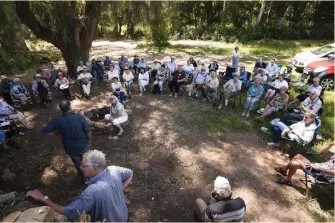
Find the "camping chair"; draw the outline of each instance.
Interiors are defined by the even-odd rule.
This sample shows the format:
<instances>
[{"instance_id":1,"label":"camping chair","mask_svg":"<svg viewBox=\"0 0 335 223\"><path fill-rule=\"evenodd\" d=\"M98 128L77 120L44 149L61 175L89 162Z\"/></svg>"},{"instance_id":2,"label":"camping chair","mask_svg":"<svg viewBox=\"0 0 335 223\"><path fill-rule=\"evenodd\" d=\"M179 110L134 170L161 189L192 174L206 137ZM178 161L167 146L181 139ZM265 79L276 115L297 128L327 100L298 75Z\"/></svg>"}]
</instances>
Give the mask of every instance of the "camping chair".
<instances>
[{"instance_id":1,"label":"camping chair","mask_svg":"<svg viewBox=\"0 0 335 223\"><path fill-rule=\"evenodd\" d=\"M305 175L303 179L300 180L303 181L306 190L306 194L309 198L310 193L310 189L308 186L308 184L309 180L312 187L317 186L324 188L321 190L334 200L334 194L332 193L328 193L325 187L333 187L334 189L334 178L330 178L333 179L330 181L325 177L326 175L319 173L314 172L310 169L305 169L304 171ZM317 152L310 151L305 154L308 156L321 155L319 154L321 153ZM330 190L333 192L334 190L335 189Z\"/></svg>"},{"instance_id":2,"label":"camping chair","mask_svg":"<svg viewBox=\"0 0 335 223\"><path fill-rule=\"evenodd\" d=\"M222 77L221 77L224 82L226 82L233 78L233 73L236 72L236 68L235 68L228 66L227 65L226 71L224 73L220 73L222 74Z\"/></svg>"},{"instance_id":3,"label":"camping chair","mask_svg":"<svg viewBox=\"0 0 335 223\"><path fill-rule=\"evenodd\" d=\"M22 136L24 135L18 128L14 120L10 119L9 116L5 115L6 116L0 116L0 129L6 134L5 143L6 143L11 140L14 134L18 135L20 140L20 144L22 144L23 141Z\"/></svg>"},{"instance_id":4,"label":"camping chair","mask_svg":"<svg viewBox=\"0 0 335 223\"><path fill-rule=\"evenodd\" d=\"M23 105L20 99L17 99L11 92L10 96L13 103L15 107L22 107ZM32 103L32 99L30 94L28 90L26 95L28 100L27 99L27 103Z\"/></svg>"},{"instance_id":5,"label":"camping chair","mask_svg":"<svg viewBox=\"0 0 335 223\"><path fill-rule=\"evenodd\" d=\"M41 102L41 100L39 96L37 91L32 93L34 93L34 96L37 104ZM52 93L50 89L49 90L47 93L47 99L50 103L52 100Z\"/></svg>"}]
</instances>

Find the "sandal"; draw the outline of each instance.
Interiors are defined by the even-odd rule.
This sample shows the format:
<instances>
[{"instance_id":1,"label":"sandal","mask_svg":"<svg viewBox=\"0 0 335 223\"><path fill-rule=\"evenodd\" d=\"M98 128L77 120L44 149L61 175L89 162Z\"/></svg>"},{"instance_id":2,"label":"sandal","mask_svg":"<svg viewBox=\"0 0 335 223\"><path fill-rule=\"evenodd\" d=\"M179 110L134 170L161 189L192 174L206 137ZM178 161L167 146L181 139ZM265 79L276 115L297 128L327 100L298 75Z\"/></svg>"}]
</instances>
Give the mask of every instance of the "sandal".
<instances>
[{"instance_id":1,"label":"sandal","mask_svg":"<svg viewBox=\"0 0 335 223\"><path fill-rule=\"evenodd\" d=\"M276 182L280 184L283 184L288 186L292 186L292 182L288 180L284 179L286 178L280 178L282 179L277 179Z\"/></svg>"},{"instance_id":2,"label":"sandal","mask_svg":"<svg viewBox=\"0 0 335 223\"><path fill-rule=\"evenodd\" d=\"M281 167L274 167L274 169L275 171L283 176L287 176L287 173L283 171Z\"/></svg>"}]
</instances>

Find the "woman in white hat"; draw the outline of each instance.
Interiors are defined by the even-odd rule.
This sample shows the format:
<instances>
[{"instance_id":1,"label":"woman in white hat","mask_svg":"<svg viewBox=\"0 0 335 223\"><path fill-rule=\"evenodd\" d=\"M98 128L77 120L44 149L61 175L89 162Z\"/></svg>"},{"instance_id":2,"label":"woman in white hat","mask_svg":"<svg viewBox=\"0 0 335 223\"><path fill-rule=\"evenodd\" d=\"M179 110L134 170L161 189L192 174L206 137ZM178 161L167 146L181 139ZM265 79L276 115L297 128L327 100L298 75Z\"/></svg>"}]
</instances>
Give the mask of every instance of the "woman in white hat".
<instances>
[{"instance_id":1,"label":"woman in white hat","mask_svg":"<svg viewBox=\"0 0 335 223\"><path fill-rule=\"evenodd\" d=\"M110 122L119 129L118 136L122 135L124 131L122 127L120 125L128 120L128 116L124 108L124 107L119 101L118 97L117 97L113 95L110 99L111 103L110 113L105 115L105 120L109 121Z\"/></svg>"},{"instance_id":2,"label":"woman in white hat","mask_svg":"<svg viewBox=\"0 0 335 223\"><path fill-rule=\"evenodd\" d=\"M237 72L236 71L233 75L233 78L229 80L229 81L225 83L223 87L224 89L224 96L222 100L220 105L219 105L218 109L221 109L224 103L225 106L229 105L228 104L229 97L235 94L239 91L241 90L242 82L240 79L239 73Z\"/></svg>"},{"instance_id":3,"label":"woman in white hat","mask_svg":"<svg viewBox=\"0 0 335 223\"><path fill-rule=\"evenodd\" d=\"M37 102L41 101L46 108L48 105L48 101L51 100L52 96L51 97L51 92L48 85L44 79L43 81L41 74L40 75L39 73L35 75L35 80L33 81L32 88L33 93L36 98Z\"/></svg>"}]
</instances>

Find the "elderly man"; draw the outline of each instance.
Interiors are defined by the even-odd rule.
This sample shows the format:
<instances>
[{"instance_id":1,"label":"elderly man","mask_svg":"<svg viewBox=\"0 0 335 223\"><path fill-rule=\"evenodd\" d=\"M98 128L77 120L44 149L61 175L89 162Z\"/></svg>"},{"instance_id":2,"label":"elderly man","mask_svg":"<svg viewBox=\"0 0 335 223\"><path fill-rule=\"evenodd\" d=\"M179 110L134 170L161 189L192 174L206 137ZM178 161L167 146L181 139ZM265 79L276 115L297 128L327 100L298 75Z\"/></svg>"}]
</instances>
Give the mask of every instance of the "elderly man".
<instances>
[{"instance_id":1,"label":"elderly man","mask_svg":"<svg viewBox=\"0 0 335 223\"><path fill-rule=\"evenodd\" d=\"M271 128L272 129L274 133L272 142L267 143L270 146L279 146L279 143L280 137L287 137L292 141L294 141L302 145L306 145L312 141L317 127L315 123L315 119L316 115L313 111L307 111L303 117L303 121L290 125L292 126L288 126L282 122L278 122L272 125ZM264 127L261 128L262 131L267 133L268 129Z\"/></svg>"},{"instance_id":2,"label":"elderly man","mask_svg":"<svg viewBox=\"0 0 335 223\"><path fill-rule=\"evenodd\" d=\"M85 66L83 61L81 61L80 60L79 65L77 68L77 74L81 74L82 73L84 68L88 69L87 68L86 66Z\"/></svg>"},{"instance_id":3,"label":"elderly man","mask_svg":"<svg viewBox=\"0 0 335 223\"><path fill-rule=\"evenodd\" d=\"M26 105L29 101L30 103L31 104L33 103L30 101L29 100L29 93L23 84L20 84L20 82L19 78L14 78L14 85L12 86L11 93L15 98L20 100L22 104L22 105Z\"/></svg>"},{"instance_id":4,"label":"elderly man","mask_svg":"<svg viewBox=\"0 0 335 223\"><path fill-rule=\"evenodd\" d=\"M59 107L63 114L59 116L50 121L43 129L43 133L47 135L61 135L62 140L65 151L71 158L76 168L79 175L83 181L87 180L84 175L84 174L80 168L82 159L84 153L90 150L91 146L91 130L89 125L86 120L82 115L71 112L71 106L70 101L63 99L59 102Z\"/></svg>"},{"instance_id":5,"label":"elderly man","mask_svg":"<svg viewBox=\"0 0 335 223\"><path fill-rule=\"evenodd\" d=\"M204 89L204 88L206 84L210 79L210 77L208 73L206 73L206 67L204 66L202 66L200 71L201 72L197 71L193 78L193 80L189 88L188 100L192 98L192 93L194 88L196 88L197 92L196 96L197 98L199 97L198 93L199 91L201 92L203 97L205 96Z\"/></svg>"},{"instance_id":6,"label":"elderly man","mask_svg":"<svg viewBox=\"0 0 335 223\"><path fill-rule=\"evenodd\" d=\"M89 73L87 68L85 67L84 67L82 72L78 77L79 82L82 87L82 91L83 89L84 96L89 97L90 95L91 85L91 81L93 78L93 76Z\"/></svg>"},{"instance_id":7,"label":"elderly man","mask_svg":"<svg viewBox=\"0 0 335 223\"><path fill-rule=\"evenodd\" d=\"M173 92L176 98L177 97L178 97L179 90L181 85L185 83L186 78L185 71L182 70L182 64L178 65L178 69L171 74L171 79L168 85L171 93L170 92L170 96L173 96ZM175 94L174 92L175 89Z\"/></svg>"},{"instance_id":8,"label":"elderly man","mask_svg":"<svg viewBox=\"0 0 335 223\"><path fill-rule=\"evenodd\" d=\"M335 172L335 157L334 153L329 150L334 146L334 142L330 142L325 148L320 151L320 154L330 159L325 162L319 163L313 163L303 156L299 154L294 157L287 165L282 166L274 167L275 171L285 177L277 180L276 182L282 184L289 186L292 186L292 178L295 173L299 169L303 170L306 174L313 176L311 177L321 176L324 181L332 182L334 178Z\"/></svg>"},{"instance_id":9,"label":"elderly man","mask_svg":"<svg viewBox=\"0 0 335 223\"><path fill-rule=\"evenodd\" d=\"M207 206L206 202L200 198L196 199L196 215L199 220L208 222L209 221L218 222L216 221L227 222L243 222L245 213L246 207L245 203L243 199L238 197L236 198L232 198L232 192L231 187L228 180L222 176L218 176L214 182L214 190L211 194L211 200Z\"/></svg>"},{"instance_id":10,"label":"elderly man","mask_svg":"<svg viewBox=\"0 0 335 223\"><path fill-rule=\"evenodd\" d=\"M170 71L170 73L174 73L172 72L176 71L177 67L175 60L175 57L173 56L169 59L171 59L166 65L166 69L167 67Z\"/></svg>"},{"instance_id":11,"label":"elderly man","mask_svg":"<svg viewBox=\"0 0 335 223\"><path fill-rule=\"evenodd\" d=\"M28 129L32 129L34 127L33 125L29 125L23 114L23 113L15 111L15 109L7 103L1 95L0 96L0 117L4 117L21 123L24 127Z\"/></svg>"},{"instance_id":12,"label":"elderly man","mask_svg":"<svg viewBox=\"0 0 335 223\"><path fill-rule=\"evenodd\" d=\"M138 61L137 68L139 69L144 68L146 70L148 67L147 63L143 57L142 56L139 62Z\"/></svg>"},{"instance_id":13,"label":"elderly man","mask_svg":"<svg viewBox=\"0 0 335 223\"><path fill-rule=\"evenodd\" d=\"M110 64L111 66L112 62L109 57L110 56L106 56L104 62L103 61L103 66L106 68L110 67L109 66Z\"/></svg>"},{"instance_id":14,"label":"elderly man","mask_svg":"<svg viewBox=\"0 0 335 223\"><path fill-rule=\"evenodd\" d=\"M10 102L11 101L10 96L10 91L12 87L12 86L14 83L12 80L8 79L6 75L1 75L0 92L0 94L2 94L4 98L7 102Z\"/></svg>"},{"instance_id":15,"label":"elderly man","mask_svg":"<svg viewBox=\"0 0 335 223\"><path fill-rule=\"evenodd\" d=\"M84 213L89 214L92 222L128 222L128 211L123 190L125 188L130 184L133 176L133 171L127 168L116 166L110 166L105 169L106 161L105 154L97 150L93 150L84 154L81 168L86 176L91 179L87 182L88 186L84 191L68 205L64 207L52 201L49 197L44 195L38 190L28 191L27 195L38 201L42 202L52 208L57 212L67 217L72 221L78 220L79 216Z\"/></svg>"},{"instance_id":16,"label":"elderly man","mask_svg":"<svg viewBox=\"0 0 335 223\"><path fill-rule=\"evenodd\" d=\"M308 98L307 98L301 103L300 107L300 111L298 110L295 112L286 114L280 119L283 123L287 124L290 122L295 121L299 121L303 120L303 114L308 111L312 111L317 115L319 114L320 110L322 107L322 102L319 97L319 91L315 89L313 89Z\"/></svg>"},{"instance_id":17,"label":"elderly man","mask_svg":"<svg viewBox=\"0 0 335 223\"><path fill-rule=\"evenodd\" d=\"M289 103L289 107L290 106L298 102L301 102L305 100L310 94L314 89L318 91L320 96L322 92L322 88L319 83L320 81L321 80L317 77L316 76L313 80L313 84L308 87L306 91L306 92L299 94L293 101Z\"/></svg>"}]
</instances>

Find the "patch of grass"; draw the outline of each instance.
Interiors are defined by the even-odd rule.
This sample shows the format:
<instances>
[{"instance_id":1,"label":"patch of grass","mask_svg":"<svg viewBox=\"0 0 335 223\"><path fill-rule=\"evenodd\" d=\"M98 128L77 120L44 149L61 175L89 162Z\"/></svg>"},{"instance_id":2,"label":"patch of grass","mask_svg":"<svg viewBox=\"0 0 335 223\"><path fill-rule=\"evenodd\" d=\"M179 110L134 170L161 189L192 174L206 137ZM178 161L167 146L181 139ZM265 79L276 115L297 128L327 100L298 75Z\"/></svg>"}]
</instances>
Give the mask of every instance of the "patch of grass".
<instances>
[{"instance_id":1,"label":"patch of grass","mask_svg":"<svg viewBox=\"0 0 335 223\"><path fill-rule=\"evenodd\" d=\"M279 56L290 55L292 56L297 53L307 49L324 45L333 42L331 41L310 41L298 40L300 41L292 40L286 41L280 40L276 40L264 39L264 40L245 42L247 43L237 43L234 45L239 45L240 47L241 54L250 54L264 56ZM142 44L138 44L137 47L139 49L146 49L151 52L156 53L185 53L191 55L204 55L208 54L229 55L231 54L233 48L233 44L218 44L218 46L206 45L198 46L194 46L178 44L170 44L166 46L162 47L156 47L149 43Z\"/></svg>"}]
</instances>

